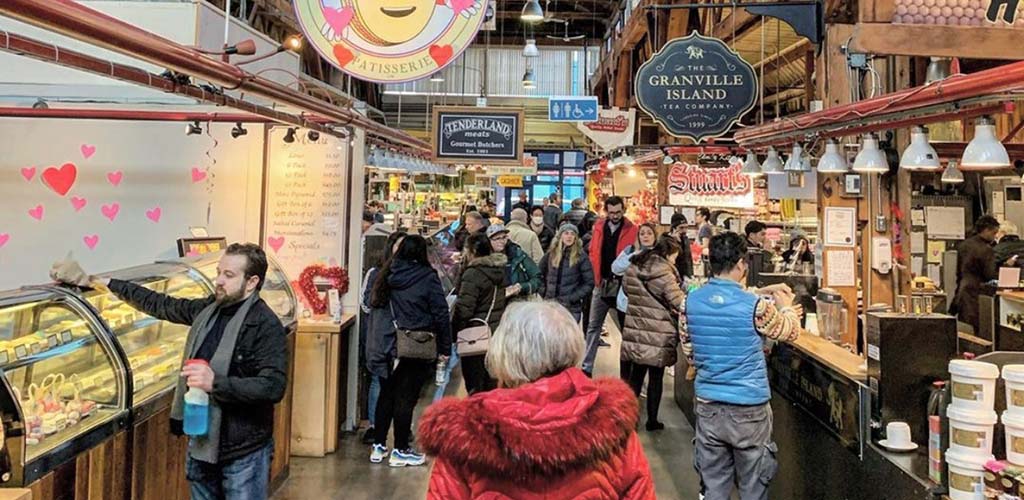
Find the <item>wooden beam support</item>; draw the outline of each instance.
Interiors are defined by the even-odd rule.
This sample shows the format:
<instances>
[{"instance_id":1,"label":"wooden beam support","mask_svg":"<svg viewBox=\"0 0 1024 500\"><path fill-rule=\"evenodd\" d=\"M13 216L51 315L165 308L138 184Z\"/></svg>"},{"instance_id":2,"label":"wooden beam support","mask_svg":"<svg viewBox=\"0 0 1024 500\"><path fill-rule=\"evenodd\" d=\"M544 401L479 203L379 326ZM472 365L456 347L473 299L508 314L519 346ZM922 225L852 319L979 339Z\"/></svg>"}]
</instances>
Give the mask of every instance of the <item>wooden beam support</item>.
<instances>
[{"instance_id":1,"label":"wooden beam support","mask_svg":"<svg viewBox=\"0 0 1024 500\"><path fill-rule=\"evenodd\" d=\"M743 7L738 9L733 9L730 14L716 23L712 29L710 36L719 38L724 42L728 44L733 38L734 29L737 38L741 36L746 30L753 26L760 16L751 14Z\"/></svg>"},{"instance_id":2,"label":"wooden beam support","mask_svg":"<svg viewBox=\"0 0 1024 500\"><path fill-rule=\"evenodd\" d=\"M951 57L957 57L969 59L988 59L1017 60L1024 59L1024 30L1005 28L993 28L969 26L951 26L915 25L876 23L860 23L855 26L850 46L852 51L883 55L895 55Z\"/></svg>"}]
</instances>

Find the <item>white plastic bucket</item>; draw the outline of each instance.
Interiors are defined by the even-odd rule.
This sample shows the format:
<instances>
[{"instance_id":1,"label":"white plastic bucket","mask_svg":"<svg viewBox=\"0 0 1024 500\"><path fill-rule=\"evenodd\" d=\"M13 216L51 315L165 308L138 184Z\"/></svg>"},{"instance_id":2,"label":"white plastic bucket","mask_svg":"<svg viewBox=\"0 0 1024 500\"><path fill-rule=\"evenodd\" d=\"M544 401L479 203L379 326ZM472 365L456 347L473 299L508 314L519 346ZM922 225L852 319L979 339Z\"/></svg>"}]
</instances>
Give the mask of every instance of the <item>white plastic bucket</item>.
<instances>
[{"instance_id":1,"label":"white plastic bucket","mask_svg":"<svg viewBox=\"0 0 1024 500\"><path fill-rule=\"evenodd\" d=\"M1006 408L1009 412L1020 415L1024 415L1024 364L1015 364L1013 365L1005 365L1002 370L1002 376L1005 382L1006 390Z\"/></svg>"},{"instance_id":2,"label":"white plastic bucket","mask_svg":"<svg viewBox=\"0 0 1024 500\"><path fill-rule=\"evenodd\" d=\"M951 398L952 405L959 408L989 411L994 411L996 380L999 376L999 368L993 364L969 360L953 360L948 363L951 376Z\"/></svg>"},{"instance_id":3,"label":"white plastic bucket","mask_svg":"<svg viewBox=\"0 0 1024 500\"><path fill-rule=\"evenodd\" d=\"M994 426L998 418L994 411L982 411L958 408L952 404L947 407L947 415L949 419L950 443L950 450L965 455L971 455L977 457L988 457L992 453Z\"/></svg>"},{"instance_id":4,"label":"white plastic bucket","mask_svg":"<svg viewBox=\"0 0 1024 500\"><path fill-rule=\"evenodd\" d=\"M984 465L986 461L994 458L990 456L981 458L969 455L962 455L951 449L946 457L948 466L949 498L953 500L979 500L983 498L984 484Z\"/></svg>"},{"instance_id":5,"label":"white plastic bucket","mask_svg":"<svg viewBox=\"0 0 1024 500\"><path fill-rule=\"evenodd\" d=\"M1019 466L1024 466L1024 415L1007 410L1003 413L1001 421L1004 425L1005 431L1005 443L1007 459L1011 464Z\"/></svg>"}]
</instances>

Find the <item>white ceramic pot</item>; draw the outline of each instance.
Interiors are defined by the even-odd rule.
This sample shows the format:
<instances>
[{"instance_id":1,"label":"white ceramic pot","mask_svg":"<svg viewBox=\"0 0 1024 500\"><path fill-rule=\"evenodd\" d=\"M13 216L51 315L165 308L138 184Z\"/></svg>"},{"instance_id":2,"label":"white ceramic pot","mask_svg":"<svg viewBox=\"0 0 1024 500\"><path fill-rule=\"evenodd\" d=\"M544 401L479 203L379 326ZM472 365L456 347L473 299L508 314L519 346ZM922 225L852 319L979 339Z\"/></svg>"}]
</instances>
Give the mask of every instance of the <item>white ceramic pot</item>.
<instances>
[{"instance_id":1,"label":"white ceramic pot","mask_svg":"<svg viewBox=\"0 0 1024 500\"><path fill-rule=\"evenodd\" d=\"M1004 365L1002 369L1002 376L1005 382L1006 390L1006 410L1015 414L1024 416L1024 364L1016 364L1014 365Z\"/></svg>"},{"instance_id":2,"label":"white ceramic pot","mask_svg":"<svg viewBox=\"0 0 1024 500\"><path fill-rule=\"evenodd\" d=\"M949 419L950 443L950 450L966 455L972 455L978 457L987 457L991 455L993 442L994 426L998 418L994 411L984 411L958 408L952 404L947 407L947 415Z\"/></svg>"},{"instance_id":3,"label":"white ceramic pot","mask_svg":"<svg viewBox=\"0 0 1024 500\"><path fill-rule=\"evenodd\" d=\"M949 486L949 499L954 500L982 500L984 488L984 464L993 456L979 458L971 455L962 455L951 449L947 454Z\"/></svg>"},{"instance_id":4,"label":"white ceramic pot","mask_svg":"<svg viewBox=\"0 0 1024 500\"><path fill-rule=\"evenodd\" d=\"M1004 425L1005 433L1005 443L1007 459L1011 464L1019 466L1024 466L1024 416L1017 412L1012 412L1008 410L1003 413L1001 421Z\"/></svg>"}]
</instances>

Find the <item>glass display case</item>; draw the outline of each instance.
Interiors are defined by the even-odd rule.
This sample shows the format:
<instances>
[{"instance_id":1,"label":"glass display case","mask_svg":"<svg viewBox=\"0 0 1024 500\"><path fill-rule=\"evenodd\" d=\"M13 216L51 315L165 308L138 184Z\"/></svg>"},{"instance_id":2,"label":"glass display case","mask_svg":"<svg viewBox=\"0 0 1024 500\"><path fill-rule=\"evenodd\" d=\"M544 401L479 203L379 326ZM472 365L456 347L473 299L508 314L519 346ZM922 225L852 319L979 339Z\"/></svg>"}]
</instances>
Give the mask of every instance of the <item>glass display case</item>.
<instances>
[{"instance_id":1,"label":"glass display case","mask_svg":"<svg viewBox=\"0 0 1024 500\"><path fill-rule=\"evenodd\" d=\"M132 378L132 406L137 407L160 395L173 390L178 378L185 344L190 326L158 320L133 307L108 291L93 290L82 293L82 298L92 306L109 329L125 354ZM212 294L212 288L201 275L183 264L158 263L130 268L108 273L101 276L132 282L157 292L177 298L190 299L202 299Z\"/></svg>"},{"instance_id":2,"label":"glass display case","mask_svg":"<svg viewBox=\"0 0 1024 500\"><path fill-rule=\"evenodd\" d=\"M18 480L27 482L45 471L46 467L26 465L38 461L61 462L54 456L75 453L73 442L87 433L94 439L105 431L113 434L113 422L127 411L126 371L116 347L89 309L70 294L58 289L27 288L8 292L0 292L0 365L4 378L3 408L16 410L3 416L8 438L6 442L12 453L16 467L24 466L25 475L14 474Z\"/></svg>"},{"instance_id":3,"label":"glass display case","mask_svg":"<svg viewBox=\"0 0 1024 500\"><path fill-rule=\"evenodd\" d=\"M281 321L286 327L296 320L296 297L288 279L281 267L272 257L268 255L268 268L266 280L260 292L260 296L279 317ZM216 280L218 272L217 267L224 251L199 256L183 258L180 262L196 270L212 284Z\"/></svg>"}]
</instances>

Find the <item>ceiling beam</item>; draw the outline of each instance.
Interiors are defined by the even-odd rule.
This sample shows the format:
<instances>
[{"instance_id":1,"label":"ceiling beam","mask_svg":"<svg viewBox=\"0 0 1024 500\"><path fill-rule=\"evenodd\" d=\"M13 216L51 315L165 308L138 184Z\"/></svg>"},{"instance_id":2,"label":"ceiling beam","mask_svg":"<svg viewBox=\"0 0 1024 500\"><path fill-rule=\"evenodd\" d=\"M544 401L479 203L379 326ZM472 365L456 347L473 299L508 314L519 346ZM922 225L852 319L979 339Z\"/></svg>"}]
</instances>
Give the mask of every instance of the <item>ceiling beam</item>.
<instances>
[{"instance_id":1,"label":"ceiling beam","mask_svg":"<svg viewBox=\"0 0 1024 500\"><path fill-rule=\"evenodd\" d=\"M884 55L955 57L971 59L994 59L1017 60L1024 59L1024 46L1021 42L1022 36L1019 29L958 26L916 25L879 23L860 23L855 26L850 46L853 51Z\"/></svg>"},{"instance_id":2,"label":"ceiling beam","mask_svg":"<svg viewBox=\"0 0 1024 500\"><path fill-rule=\"evenodd\" d=\"M716 37L727 43L733 39L734 29L737 39L761 17L750 13L745 8L740 8L731 10L730 15L724 18L715 25L712 30L711 36Z\"/></svg>"}]
</instances>

